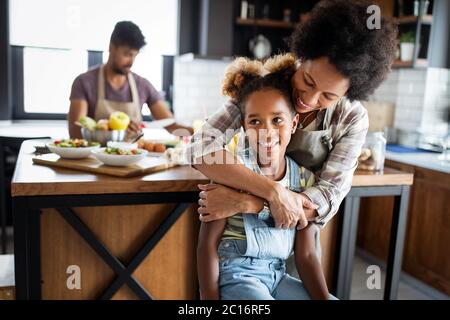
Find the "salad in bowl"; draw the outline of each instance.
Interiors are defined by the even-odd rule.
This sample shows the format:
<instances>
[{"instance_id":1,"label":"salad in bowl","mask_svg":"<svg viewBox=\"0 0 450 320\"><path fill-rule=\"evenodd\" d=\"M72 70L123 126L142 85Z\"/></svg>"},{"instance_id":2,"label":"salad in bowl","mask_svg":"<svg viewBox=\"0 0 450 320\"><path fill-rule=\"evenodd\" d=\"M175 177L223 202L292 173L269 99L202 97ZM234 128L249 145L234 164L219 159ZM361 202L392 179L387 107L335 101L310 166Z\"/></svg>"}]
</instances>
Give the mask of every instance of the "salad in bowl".
<instances>
[{"instance_id":1,"label":"salad in bowl","mask_svg":"<svg viewBox=\"0 0 450 320\"><path fill-rule=\"evenodd\" d=\"M147 156L148 151L142 149L132 148L125 148L107 147L105 148L100 148L92 152L93 156L97 158L100 161L107 165L114 166L128 166L136 163Z\"/></svg>"},{"instance_id":2,"label":"salad in bowl","mask_svg":"<svg viewBox=\"0 0 450 320\"><path fill-rule=\"evenodd\" d=\"M63 139L59 140L56 140L51 143L47 144L47 148L52 152L59 155L61 158L74 159L79 159L88 157L91 153L91 151L100 148L100 144L96 142L89 142L84 139Z\"/></svg>"}]
</instances>

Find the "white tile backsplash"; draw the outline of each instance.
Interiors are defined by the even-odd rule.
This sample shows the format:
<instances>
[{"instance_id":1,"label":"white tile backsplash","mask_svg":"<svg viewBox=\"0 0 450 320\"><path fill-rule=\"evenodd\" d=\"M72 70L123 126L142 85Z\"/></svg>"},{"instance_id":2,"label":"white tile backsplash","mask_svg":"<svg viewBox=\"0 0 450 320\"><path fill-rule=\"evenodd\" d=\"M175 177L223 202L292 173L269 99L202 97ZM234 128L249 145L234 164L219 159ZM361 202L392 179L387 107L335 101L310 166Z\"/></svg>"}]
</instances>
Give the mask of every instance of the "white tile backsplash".
<instances>
[{"instance_id":1,"label":"white tile backsplash","mask_svg":"<svg viewBox=\"0 0 450 320\"><path fill-rule=\"evenodd\" d=\"M390 102L395 104L395 114L394 127L410 131L427 131L434 130L439 132L448 128L447 117L450 106L450 70L437 68L429 68L427 69L396 69L392 71L388 78L376 91L372 96L370 100L385 102Z\"/></svg>"},{"instance_id":2,"label":"white tile backsplash","mask_svg":"<svg viewBox=\"0 0 450 320\"><path fill-rule=\"evenodd\" d=\"M192 122L197 119L203 119L207 116L209 116L222 107L226 99L221 93L221 85L226 67L231 62L227 61L198 59L185 59L179 57L175 59L174 70L174 110L175 116L179 122L188 125L192 125Z\"/></svg>"},{"instance_id":3,"label":"white tile backsplash","mask_svg":"<svg viewBox=\"0 0 450 320\"><path fill-rule=\"evenodd\" d=\"M448 125L446 121L450 106L450 70L437 68L419 69L394 69L383 83L375 92L369 100L392 103L396 106L394 126L398 128L411 131L420 130L428 130L435 128L440 131ZM222 107L227 98L221 95L221 85L225 70L230 61L176 58L174 69L174 106L175 116L179 122L189 125L194 120L209 116Z\"/></svg>"}]
</instances>

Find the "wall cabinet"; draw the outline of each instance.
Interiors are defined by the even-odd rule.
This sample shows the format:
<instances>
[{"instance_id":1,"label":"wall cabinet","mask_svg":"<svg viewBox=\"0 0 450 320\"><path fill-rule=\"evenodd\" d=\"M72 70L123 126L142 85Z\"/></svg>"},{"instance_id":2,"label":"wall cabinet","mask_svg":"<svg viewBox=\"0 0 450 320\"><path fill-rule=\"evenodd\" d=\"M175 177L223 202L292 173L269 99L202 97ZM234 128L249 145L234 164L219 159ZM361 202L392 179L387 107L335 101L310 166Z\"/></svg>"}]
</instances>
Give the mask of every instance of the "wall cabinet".
<instances>
[{"instance_id":1,"label":"wall cabinet","mask_svg":"<svg viewBox=\"0 0 450 320\"><path fill-rule=\"evenodd\" d=\"M267 0L250 0L246 1L236 0L180 0L179 29L179 54L192 53L201 57L217 57L244 56L254 57L250 47L250 42L261 34L270 42L271 54L288 51L288 39L302 17L307 14L319 0L306 0L302 1L286 0L281 1Z\"/></svg>"}]
</instances>

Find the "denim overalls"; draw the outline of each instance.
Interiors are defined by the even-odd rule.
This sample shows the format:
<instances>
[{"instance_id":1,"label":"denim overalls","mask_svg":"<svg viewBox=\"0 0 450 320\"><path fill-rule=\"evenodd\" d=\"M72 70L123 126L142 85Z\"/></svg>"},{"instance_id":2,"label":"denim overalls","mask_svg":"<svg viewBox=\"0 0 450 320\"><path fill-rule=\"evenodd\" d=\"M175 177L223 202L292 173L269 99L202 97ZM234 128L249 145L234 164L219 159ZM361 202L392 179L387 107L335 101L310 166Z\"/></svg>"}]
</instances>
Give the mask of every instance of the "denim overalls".
<instances>
[{"instance_id":1,"label":"denim overalls","mask_svg":"<svg viewBox=\"0 0 450 320\"><path fill-rule=\"evenodd\" d=\"M219 283L221 300L310 300L309 295L301 281L287 274L285 260L292 254L293 250L296 228L284 229L275 228L273 218L264 210L257 214L243 214L246 236L247 240L222 240L218 248L219 258ZM289 175L290 187L292 191L300 192L300 174L298 165L290 158L286 156L287 171ZM261 174L260 170L255 161L255 157L247 151L241 158L246 166ZM335 299L331 295L329 299Z\"/></svg>"}]
</instances>

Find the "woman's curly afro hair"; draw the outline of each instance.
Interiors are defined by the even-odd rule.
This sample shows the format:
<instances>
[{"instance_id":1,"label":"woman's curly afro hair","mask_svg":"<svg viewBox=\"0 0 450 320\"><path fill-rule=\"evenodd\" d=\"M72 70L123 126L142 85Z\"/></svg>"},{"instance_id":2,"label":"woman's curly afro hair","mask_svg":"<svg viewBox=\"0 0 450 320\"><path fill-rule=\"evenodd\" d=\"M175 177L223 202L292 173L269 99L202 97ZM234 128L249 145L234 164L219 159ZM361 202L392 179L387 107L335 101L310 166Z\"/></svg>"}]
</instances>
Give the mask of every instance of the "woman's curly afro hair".
<instances>
[{"instance_id":1,"label":"woman's curly afro hair","mask_svg":"<svg viewBox=\"0 0 450 320\"><path fill-rule=\"evenodd\" d=\"M292 52L301 60L310 60L326 56L342 75L350 80L350 87L346 95L349 100L363 100L368 98L387 76L391 68L397 46L398 27L394 20L381 17L381 29L368 29L367 20L370 16L366 9L372 4L361 0L322 0L314 7L310 14L310 18L304 23L298 26L291 37L290 44Z\"/></svg>"}]
</instances>

